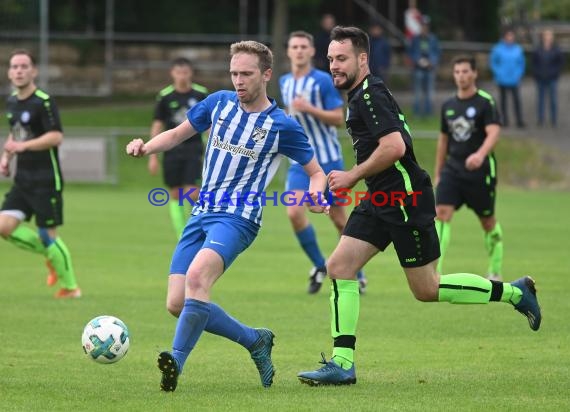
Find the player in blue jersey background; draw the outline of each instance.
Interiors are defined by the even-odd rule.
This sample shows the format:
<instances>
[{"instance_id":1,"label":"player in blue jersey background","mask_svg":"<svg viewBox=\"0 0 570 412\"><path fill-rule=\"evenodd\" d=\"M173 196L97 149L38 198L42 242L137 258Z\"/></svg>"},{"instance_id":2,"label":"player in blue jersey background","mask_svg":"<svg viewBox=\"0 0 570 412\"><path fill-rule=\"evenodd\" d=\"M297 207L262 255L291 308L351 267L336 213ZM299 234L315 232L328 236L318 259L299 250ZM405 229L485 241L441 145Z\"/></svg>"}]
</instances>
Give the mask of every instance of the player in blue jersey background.
<instances>
[{"instance_id":1,"label":"player in blue jersey background","mask_svg":"<svg viewBox=\"0 0 570 412\"><path fill-rule=\"evenodd\" d=\"M291 72L281 76L279 83L283 102L289 113L303 126L319 163L326 174L334 170L343 170L344 166L341 146L339 142L337 128L343 124L343 98L335 87L330 74L313 67L311 61L315 54L314 40L312 35L303 31L295 31L289 34L287 53L291 64ZM297 239L314 266L310 271L308 293L313 294L318 292L326 275L325 258L319 247L315 230L305 213L306 209L301 200L309 186L309 178L299 163L291 161L287 177L286 190L295 192L295 202L287 207L287 213ZM340 235L348 219L344 207L337 205L338 199L333 199L329 216ZM367 281L360 270L358 276L361 292L365 291Z\"/></svg>"},{"instance_id":2,"label":"player in blue jersey background","mask_svg":"<svg viewBox=\"0 0 570 412\"><path fill-rule=\"evenodd\" d=\"M323 192L326 186L326 177L318 163L302 127L278 108L276 102L267 97L267 84L271 78L273 59L271 51L263 44L253 41L242 41L231 46L230 74L235 91L220 91L212 94L189 110L188 119L175 128L161 133L146 143L139 139L132 140L126 147L127 154L137 157L167 150L196 134L210 129L205 155L201 193L211 193L208 197L200 198L174 252L170 270L167 306L172 313L180 313L171 351L159 353L158 366L162 373L161 390L174 391L186 360L204 330L233 340L248 349L258 369L263 387L268 387L272 384L274 372L271 356L274 335L269 329L248 327L230 316L221 308L210 301L211 288L239 254L249 247L255 238L261 225L262 195L277 170L282 156L286 156L301 164L310 179L309 191L316 204L311 211L322 212L325 208L317 204L318 192ZM257 193L243 199L243 193Z\"/></svg>"}]
</instances>

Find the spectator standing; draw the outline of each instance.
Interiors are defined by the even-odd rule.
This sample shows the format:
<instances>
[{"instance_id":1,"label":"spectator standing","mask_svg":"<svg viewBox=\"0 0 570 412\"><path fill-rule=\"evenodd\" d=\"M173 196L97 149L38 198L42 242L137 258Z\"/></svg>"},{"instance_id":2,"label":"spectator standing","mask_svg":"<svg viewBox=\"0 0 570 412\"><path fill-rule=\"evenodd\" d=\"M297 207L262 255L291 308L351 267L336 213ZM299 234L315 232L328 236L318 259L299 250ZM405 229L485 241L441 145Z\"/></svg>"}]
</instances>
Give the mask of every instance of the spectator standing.
<instances>
[{"instance_id":1,"label":"spectator standing","mask_svg":"<svg viewBox=\"0 0 570 412\"><path fill-rule=\"evenodd\" d=\"M370 59L369 64L371 73L376 76L381 77L386 83L388 80L389 71L391 56L391 47L382 27L379 23L375 22L370 25L368 35L369 33L370 45Z\"/></svg>"},{"instance_id":2,"label":"spectator standing","mask_svg":"<svg viewBox=\"0 0 570 412\"><path fill-rule=\"evenodd\" d=\"M424 116L432 115L433 110L433 101L435 82L435 73L440 57L440 51L439 42L435 34L430 31L430 20L429 16L424 16L422 22L422 30L420 34L413 37L410 44L409 54L413 65L414 104L413 109L415 115Z\"/></svg>"},{"instance_id":3,"label":"spectator standing","mask_svg":"<svg viewBox=\"0 0 570 412\"><path fill-rule=\"evenodd\" d=\"M324 71L329 72L329 64L327 56L331 30L336 26L336 17L328 12L321 17L320 26L320 30L315 34L314 39L315 46L314 67Z\"/></svg>"},{"instance_id":4,"label":"spectator standing","mask_svg":"<svg viewBox=\"0 0 570 412\"><path fill-rule=\"evenodd\" d=\"M495 82L499 89L499 93L501 112L503 119L503 126L509 127L509 120L507 102L507 93L512 94L516 119L517 127L521 128L525 127L522 117L522 108L520 96L519 86L525 71L525 61L524 52L521 46L515 41L515 32L511 29L506 29L502 39L492 48L490 59L490 64L494 77Z\"/></svg>"},{"instance_id":5,"label":"spectator standing","mask_svg":"<svg viewBox=\"0 0 570 412\"><path fill-rule=\"evenodd\" d=\"M545 99L548 93L550 114L550 124L555 128L557 124L557 87L558 79L562 70L564 62L563 56L561 50L555 42L553 30L549 29L545 29L542 33L540 43L533 53L533 66L534 76L537 86L537 121L539 126L543 126L545 119Z\"/></svg>"}]
</instances>

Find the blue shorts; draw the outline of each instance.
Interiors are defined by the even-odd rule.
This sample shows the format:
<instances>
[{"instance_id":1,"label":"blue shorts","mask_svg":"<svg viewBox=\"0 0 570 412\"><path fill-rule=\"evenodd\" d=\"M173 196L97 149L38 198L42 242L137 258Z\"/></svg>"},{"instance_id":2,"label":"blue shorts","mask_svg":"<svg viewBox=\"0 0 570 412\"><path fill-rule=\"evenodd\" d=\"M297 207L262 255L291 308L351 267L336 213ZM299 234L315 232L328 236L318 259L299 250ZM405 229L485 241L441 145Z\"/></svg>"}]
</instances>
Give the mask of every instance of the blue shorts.
<instances>
[{"instance_id":1,"label":"blue shorts","mask_svg":"<svg viewBox=\"0 0 570 412\"><path fill-rule=\"evenodd\" d=\"M287 176L286 187L286 191L299 190L305 191L309 189L310 179L300 164L294 164L289 167ZM332 170L344 170L344 164L342 159L339 160L320 165L327 176ZM338 205L343 201L335 196L332 196L332 205ZM330 201L329 196L325 197Z\"/></svg>"},{"instance_id":2,"label":"blue shorts","mask_svg":"<svg viewBox=\"0 0 570 412\"><path fill-rule=\"evenodd\" d=\"M226 213L204 213L191 217L185 228L173 254L170 269L170 274L185 274L197 253L204 248L212 249L221 256L224 262L224 271L228 268L241 252L248 248L256 237L260 227L246 219Z\"/></svg>"}]
</instances>

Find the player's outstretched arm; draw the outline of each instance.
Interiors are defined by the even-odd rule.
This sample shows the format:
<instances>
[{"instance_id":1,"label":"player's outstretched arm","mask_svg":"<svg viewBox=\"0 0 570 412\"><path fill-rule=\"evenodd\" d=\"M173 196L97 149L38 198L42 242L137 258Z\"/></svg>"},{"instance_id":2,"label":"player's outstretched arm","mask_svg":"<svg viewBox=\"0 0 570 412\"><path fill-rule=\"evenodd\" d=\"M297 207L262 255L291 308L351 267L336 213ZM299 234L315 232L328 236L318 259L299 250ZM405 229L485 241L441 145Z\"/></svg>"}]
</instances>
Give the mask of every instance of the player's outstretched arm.
<instances>
[{"instance_id":1,"label":"player's outstretched arm","mask_svg":"<svg viewBox=\"0 0 570 412\"><path fill-rule=\"evenodd\" d=\"M126 147L126 153L131 156L136 157L140 157L166 151L174 147L190 137L194 136L197 132L187 119L175 128L162 132L147 142L145 144L142 139L135 139L128 143Z\"/></svg>"}]
</instances>

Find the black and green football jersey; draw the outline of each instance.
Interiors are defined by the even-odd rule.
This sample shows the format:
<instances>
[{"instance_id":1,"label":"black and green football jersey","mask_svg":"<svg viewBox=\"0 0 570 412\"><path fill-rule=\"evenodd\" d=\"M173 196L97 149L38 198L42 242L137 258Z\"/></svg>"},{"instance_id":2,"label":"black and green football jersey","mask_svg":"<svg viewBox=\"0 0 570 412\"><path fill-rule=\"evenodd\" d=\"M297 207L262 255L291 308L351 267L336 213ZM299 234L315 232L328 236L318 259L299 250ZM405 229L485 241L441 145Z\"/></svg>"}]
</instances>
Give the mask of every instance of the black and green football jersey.
<instances>
[{"instance_id":1,"label":"black and green football jersey","mask_svg":"<svg viewBox=\"0 0 570 412\"><path fill-rule=\"evenodd\" d=\"M177 92L172 84L161 90L157 96L157 101L154 112L154 119L162 122L167 130L174 128L187 119L187 113L190 108L200 101L206 98L208 92L206 88L200 85L193 83L190 91L183 93ZM172 149L170 151L185 150L185 145L198 145L202 148L202 143L201 136L194 136Z\"/></svg>"},{"instance_id":2,"label":"black and green football jersey","mask_svg":"<svg viewBox=\"0 0 570 412\"><path fill-rule=\"evenodd\" d=\"M7 116L13 138L17 141L25 141L35 139L51 131L63 131L57 107L53 99L47 93L37 88L32 95L20 101L15 93L7 98ZM57 146L46 150L38 151L25 151L17 155L17 170L14 183L23 186L43 187L59 191L63 188L63 183Z\"/></svg>"},{"instance_id":3,"label":"black and green football jersey","mask_svg":"<svg viewBox=\"0 0 570 412\"><path fill-rule=\"evenodd\" d=\"M357 165L367 160L378 147L382 137L394 132L400 132L406 147L405 155L386 169L365 179L366 185L369 193L381 192L390 197L393 192L405 193L409 195L413 192L431 193L432 189L431 181L428 174L419 166L414 153L411 133L399 106L388 89L380 78L368 75L362 83L349 92L346 122L348 131L351 136ZM436 212L433 203L433 197L418 195L418 203L414 205L412 196L407 196L403 205L388 205L376 208L374 212L389 222L395 224L413 223L420 224L432 222Z\"/></svg>"},{"instance_id":4,"label":"black and green football jersey","mask_svg":"<svg viewBox=\"0 0 570 412\"><path fill-rule=\"evenodd\" d=\"M447 159L444 167L462 176L471 176L483 174L488 174L490 169L495 167L495 161L493 153L489 154L481 168L475 171L468 171L465 167L465 161L467 157L478 150L486 139L486 126L492 124L501 124L499 113L493 97L488 93L480 89L474 95L466 99L461 99L456 96L449 99L442 105L441 114L441 132L448 136Z\"/></svg>"}]
</instances>

